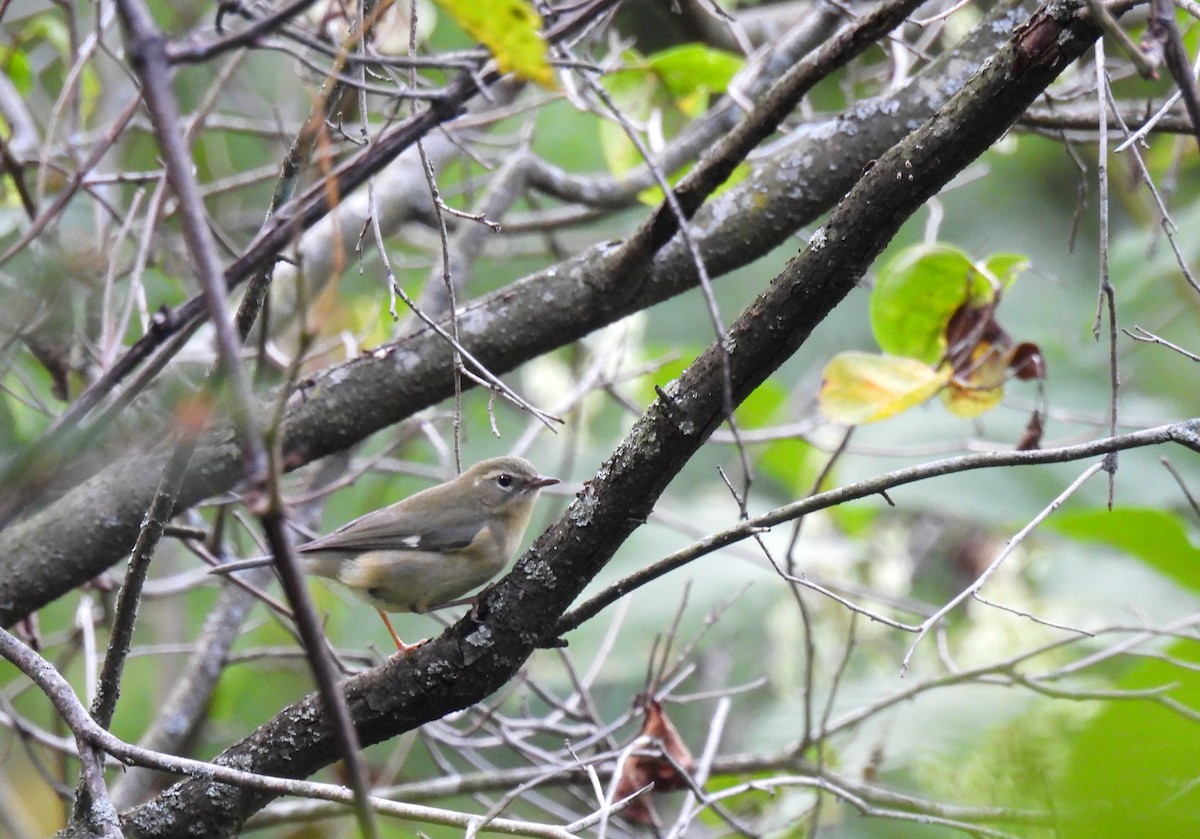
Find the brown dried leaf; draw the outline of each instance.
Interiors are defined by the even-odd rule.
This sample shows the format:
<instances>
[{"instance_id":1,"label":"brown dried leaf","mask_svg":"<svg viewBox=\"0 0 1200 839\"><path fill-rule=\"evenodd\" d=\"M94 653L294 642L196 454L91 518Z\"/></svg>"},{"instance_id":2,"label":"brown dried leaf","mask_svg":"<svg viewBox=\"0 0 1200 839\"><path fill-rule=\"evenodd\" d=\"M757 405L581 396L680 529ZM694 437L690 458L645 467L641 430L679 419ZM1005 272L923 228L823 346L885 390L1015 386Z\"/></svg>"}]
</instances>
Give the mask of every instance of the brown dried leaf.
<instances>
[{"instance_id":1,"label":"brown dried leaf","mask_svg":"<svg viewBox=\"0 0 1200 839\"><path fill-rule=\"evenodd\" d=\"M651 796L656 793L683 790L689 787L687 776L694 770L694 760L690 751L657 701L650 699L643 702L646 717L637 738L655 742L670 759L651 755L633 755L624 763L615 794L616 799L621 800L653 782L654 788L628 804L621 814L629 820L644 825L657 825L658 821L653 809Z\"/></svg>"},{"instance_id":2,"label":"brown dried leaf","mask_svg":"<svg viewBox=\"0 0 1200 839\"><path fill-rule=\"evenodd\" d=\"M1046 364L1038 346L1030 342L1024 342L1013 348L1008 361L1008 366L1019 380L1040 380L1046 378Z\"/></svg>"}]
</instances>

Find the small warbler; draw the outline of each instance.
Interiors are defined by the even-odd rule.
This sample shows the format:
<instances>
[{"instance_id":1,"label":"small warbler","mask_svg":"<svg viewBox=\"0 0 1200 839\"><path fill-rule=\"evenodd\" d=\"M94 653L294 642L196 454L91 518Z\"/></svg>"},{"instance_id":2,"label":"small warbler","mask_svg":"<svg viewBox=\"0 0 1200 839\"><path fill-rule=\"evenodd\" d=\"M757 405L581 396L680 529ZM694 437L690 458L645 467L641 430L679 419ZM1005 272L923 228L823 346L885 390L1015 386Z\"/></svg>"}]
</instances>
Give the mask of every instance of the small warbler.
<instances>
[{"instance_id":1,"label":"small warbler","mask_svg":"<svg viewBox=\"0 0 1200 839\"><path fill-rule=\"evenodd\" d=\"M559 483L559 479L540 475L534 466L523 458L507 456L481 461L454 479L359 517L327 535L297 547L306 572L336 580L377 609L400 653L412 648L400 640L385 612L422 613L455 600L500 573L515 554L531 516L533 505L542 487ZM226 574L272 563L273 557L258 557L217 566L211 573Z\"/></svg>"}]
</instances>

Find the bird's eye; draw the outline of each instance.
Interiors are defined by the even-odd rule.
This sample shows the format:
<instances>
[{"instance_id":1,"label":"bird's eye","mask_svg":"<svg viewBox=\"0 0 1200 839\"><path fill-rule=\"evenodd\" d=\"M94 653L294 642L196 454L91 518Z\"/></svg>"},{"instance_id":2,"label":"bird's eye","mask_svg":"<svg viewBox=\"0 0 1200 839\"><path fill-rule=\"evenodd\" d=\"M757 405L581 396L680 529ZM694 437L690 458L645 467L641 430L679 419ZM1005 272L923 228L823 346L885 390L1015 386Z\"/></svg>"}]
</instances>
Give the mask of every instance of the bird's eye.
<instances>
[{"instance_id":1,"label":"bird's eye","mask_svg":"<svg viewBox=\"0 0 1200 839\"><path fill-rule=\"evenodd\" d=\"M506 489L512 486L514 480L512 476L506 473L505 473L498 476L496 480L499 486Z\"/></svg>"}]
</instances>

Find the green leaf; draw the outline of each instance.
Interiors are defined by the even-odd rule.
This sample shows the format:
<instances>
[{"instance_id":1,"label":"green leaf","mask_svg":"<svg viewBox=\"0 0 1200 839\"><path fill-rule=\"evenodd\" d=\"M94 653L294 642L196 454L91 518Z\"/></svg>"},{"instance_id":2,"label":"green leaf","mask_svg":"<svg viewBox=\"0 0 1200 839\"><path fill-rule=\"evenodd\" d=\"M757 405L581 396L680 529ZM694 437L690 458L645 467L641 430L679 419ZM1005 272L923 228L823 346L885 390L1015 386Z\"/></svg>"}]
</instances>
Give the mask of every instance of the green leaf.
<instances>
[{"instance_id":1,"label":"green leaf","mask_svg":"<svg viewBox=\"0 0 1200 839\"><path fill-rule=\"evenodd\" d=\"M1070 736L1082 732L1093 712L1082 703L1044 701L1032 703L1015 716L1002 715L976 738L964 736L948 750L931 750L915 757L915 781L925 794L933 798L1004 810L1012 813L1044 806L1047 785L1063 783L1071 753ZM1001 819L994 827L1004 829L1004 835L1052 839L1054 833L1050 829L1015 830ZM1025 701L1013 696L1014 706L1019 707Z\"/></svg>"},{"instance_id":2,"label":"green leaf","mask_svg":"<svg viewBox=\"0 0 1200 839\"><path fill-rule=\"evenodd\" d=\"M800 497L811 491L823 465L828 456L823 452L801 438L780 439L771 443L757 462L757 468L768 477L776 482L792 496Z\"/></svg>"},{"instance_id":3,"label":"green leaf","mask_svg":"<svg viewBox=\"0 0 1200 839\"><path fill-rule=\"evenodd\" d=\"M1138 559L1189 590L1200 591L1200 551L1192 542L1180 517L1161 509L1117 508L1110 512L1102 509L1061 512L1049 520L1049 524L1057 531L1078 541L1103 543Z\"/></svg>"},{"instance_id":4,"label":"green leaf","mask_svg":"<svg viewBox=\"0 0 1200 839\"><path fill-rule=\"evenodd\" d=\"M982 307L994 301L997 293L1007 290L1029 263L1027 258L1018 254L994 254L982 263L974 263L962 249L944 244L912 246L900 252L881 269L871 296L870 313L872 328L878 345L889 354L916 358L931 364L939 363L946 350L945 330L951 316L969 298L973 306Z\"/></svg>"},{"instance_id":5,"label":"green leaf","mask_svg":"<svg viewBox=\"0 0 1200 839\"><path fill-rule=\"evenodd\" d=\"M946 351L945 329L950 317L966 298L974 267L966 254L958 248L941 244L915 246L903 250L880 270L870 303L870 319L876 340L885 353L914 358L933 365L939 362Z\"/></svg>"},{"instance_id":6,"label":"green leaf","mask_svg":"<svg viewBox=\"0 0 1200 839\"><path fill-rule=\"evenodd\" d=\"M647 58L644 66L654 73L682 111L693 117L699 115L708 106L708 95L712 93L723 93L734 76L745 62L737 55L708 47L702 44L684 44L655 54Z\"/></svg>"},{"instance_id":7,"label":"green leaf","mask_svg":"<svg viewBox=\"0 0 1200 839\"><path fill-rule=\"evenodd\" d=\"M26 95L32 90L32 72L27 54L24 50L14 48L7 51L0 51L0 63L9 79L20 94Z\"/></svg>"},{"instance_id":8,"label":"green leaf","mask_svg":"<svg viewBox=\"0 0 1200 839\"><path fill-rule=\"evenodd\" d=\"M873 526L880 516L879 510L866 504L854 503L843 503L835 506L828 511L833 521L844 535L854 538L869 538Z\"/></svg>"},{"instance_id":9,"label":"green leaf","mask_svg":"<svg viewBox=\"0 0 1200 839\"><path fill-rule=\"evenodd\" d=\"M1193 640L1178 640L1162 651L1162 658L1146 658L1120 680L1118 688L1130 691L1155 691L1188 712L1147 700L1110 701L1093 717L1080 735L1072 739L1070 765L1065 782L1050 791L1062 821L1054 834L1065 839L1125 839L1139 835L1159 839L1192 839L1200 834L1200 786L1196 782L1196 756L1200 751L1200 728L1189 714L1200 708L1200 644Z\"/></svg>"},{"instance_id":10,"label":"green leaf","mask_svg":"<svg viewBox=\"0 0 1200 839\"><path fill-rule=\"evenodd\" d=\"M948 383L950 369L936 369L911 358L900 358L856 352L847 352L836 355L826 367L818 400L821 412L832 421L851 425L872 422L887 418L927 400Z\"/></svg>"},{"instance_id":11,"label":"green leaf","mask_svg":"<svg viewBox=\"0 0 1200 839\"><path fill-rule=\"evenodd\" d=\"M669 95L656 76L645 69L641 57L634 53L628 53L626 60L634 65L605 76L603 83L615 105L634 127L653 123L656 127L654 133L665 139L681 127L674 121L682 123L683 117L673 105ZM610 120L600 122L599 131L602 152L610 172L618 176L635 168L643 162L642 156L622 125ZM653 141L647 141L652 151L655 145Z\"/></svg>"},{"instance_id":12,"label":"green leaf","mask_svg":"<svg viewBox=\"0 0 1200 839\"><path fill-rule=\"evenodd\" d=\"M986 274L997 283L1001 291L1006 291L1012 287L1018 276L1029 268L1031 264L1029 258L1020 254L1000 253L991 255L986 259L981 267Z\"/></svg>"},{"instance_id":13,"label":"green leaf","mask_svg":"<svg viewBox=\"0 0 1200 839\"><path fill-rule=\"evenodd\" d=\"M724 92L730 80L744 62L737 56L698 44L686 44L644 57L631 49L624 56L625 67L605 76L602 83L621 112L636 128L646 127L646 145L653 151L664 141L674 136L692 119L707 110L711 94ZM620 124L607 120L600 123L600 139L606 162L612 174L619 175L641 165L643 158ZM638 197L645 203L658 204L663 198L660 188L652 187ZM747 170L739 167L722 188L726 188L745 177ZM673 183L683 176L683 171L668 173L668 181Z\"/></svg>"},{"instance_id":14,"label":"green leaf","mask_svg":"<svg viewBox=\"0 0 1200 839\"><path fill-rule=\"evenodd\" d=\"M789 390L776 381L768 380L754 390L737 409L738 424L747 429L764 428L771 422L776 412L787 403Z\"/></svg>"},{"instance_id":15,"label":"green leaf","mask_svg":"<svg viewBox=\"0 0 1200 839\"><path fill-rule=\"evenodd\" d=\"M495 58L502 73L511 73L550 89L556 86L552 69L548 61L547 46L540 33L542 22L538 13L527 0L491 0L487 3L481 3L476 0L433 0L443 9L470 35L488 48Z\"/></svg>"},{"instance_id":16,"label":"green leaf","mask_svg":"<svg viewBox=\"0 0 1200 839\"><path fill-rule=\"evenodd\" d=\"M20 40L25 43L36 43L40 41L44 41L52 45L64 58L72 54L72 46L70 33L66 25L60 17L50 12L32 17L21 31Z\"/></svg>"}]
</instances>

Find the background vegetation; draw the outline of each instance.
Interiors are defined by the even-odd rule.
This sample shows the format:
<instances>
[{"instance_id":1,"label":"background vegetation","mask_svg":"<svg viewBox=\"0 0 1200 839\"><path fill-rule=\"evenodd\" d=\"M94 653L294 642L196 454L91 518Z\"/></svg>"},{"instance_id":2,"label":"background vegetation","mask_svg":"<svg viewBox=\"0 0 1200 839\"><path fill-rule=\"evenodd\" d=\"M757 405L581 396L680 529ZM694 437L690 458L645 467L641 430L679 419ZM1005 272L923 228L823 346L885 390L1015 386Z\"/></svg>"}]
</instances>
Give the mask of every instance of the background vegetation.
<instances>
[{"instance_id":1,"label":"background vegetation","mask_svg":"<svg viewBox=\"0 0 1200 839\"><path fill-rule=\"evenodd\" d=\"M1197 143L1168 64L1175 30L1187 61L1196 53L1193 4L1107 3L1139 48L1102 40L1088 3L623 3L461 4L73 4L0 2L0 624L0 836L467 835L493 830L538 836L1195 836L1200 821L1195 762L1200 714L1195 365L1197 358ZM473 609L394 618L402 637L434 639L400 658L369 607L330 586L297 584L286 545L421 489L482 458L514 451L565 481L542 495L522 559ZM877 423L841 423L823 373L839 353L880 353L884 390L831 376ZM207 575L211 562L277 552L285 590L266 572L249 591ZM949 315L971 298L1012 340L981 330L947 338ZM896 384L896 345L929 344L921 386ZM962 400L993 392L995 408L965 411L939 392L957 387ZM1042 376L1003 353L1025 342ZM990 258L1027 268L989 280ZM881 328L878 299L891 288L895 313ZM956 267L943 277L932 260L954 248Z\"/></svg>"}]
</instances>

